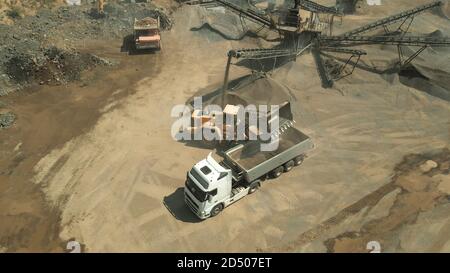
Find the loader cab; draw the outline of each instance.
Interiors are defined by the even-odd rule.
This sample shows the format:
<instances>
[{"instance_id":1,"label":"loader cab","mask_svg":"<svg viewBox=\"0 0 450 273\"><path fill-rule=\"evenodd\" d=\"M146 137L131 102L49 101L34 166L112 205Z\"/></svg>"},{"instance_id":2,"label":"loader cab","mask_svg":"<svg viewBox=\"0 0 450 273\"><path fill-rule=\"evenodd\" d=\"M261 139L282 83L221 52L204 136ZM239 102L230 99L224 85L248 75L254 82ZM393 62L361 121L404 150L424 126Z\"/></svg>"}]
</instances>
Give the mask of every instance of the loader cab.
<instances>
[{"instance_id":1,"label":"loader cab","mask_svg":"<svg viewBox=\"0 0 450 273\"><path fill-rule=\"evenodd\" d=\"M191 210L199 217L203 219L207 218L210 214L212 208L218 204L226 201L230 196L231 192L232 180L231 171L224 168L210 154L207 158L196 164L187 174L185 186L185 200Z\"/></svg>"}]
</instances>

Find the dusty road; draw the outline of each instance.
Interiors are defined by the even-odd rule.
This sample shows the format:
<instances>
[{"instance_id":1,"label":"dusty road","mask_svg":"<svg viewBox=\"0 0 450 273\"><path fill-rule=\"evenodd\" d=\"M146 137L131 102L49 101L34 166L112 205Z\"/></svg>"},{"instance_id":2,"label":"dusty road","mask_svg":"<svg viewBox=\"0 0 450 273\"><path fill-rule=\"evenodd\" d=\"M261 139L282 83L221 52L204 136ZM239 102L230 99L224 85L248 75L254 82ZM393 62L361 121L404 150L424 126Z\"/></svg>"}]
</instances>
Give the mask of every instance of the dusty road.
<instances>
[{"instance_id":1,"label":"dusty road","mask_svg":"<svg viewBox=\"0 0 450 273\"><path fill-rule=\"evenodd\" d=\"M33 167L42 157L54 149L62 146L72 138L88 132L95 124L100 115L114 108L113 104L103 108L112 101L117 105L128 95L134 93L134 83L149 74L157 73L157 66L148 67L142 64L141 60L147 60L158 61L157 56L141 56L137 58L131 58L125 54L118 51L121 44L117 41L111 44L90 42L82 42L84 51L98 51L105 57L112 58L120 62L119 66L112 70L97 69L84 74L81 82L77 82L64 86L35 86L20 93L12 94L3 98L1 111L13 111L18 118L14 126L3 131L0 137L2 150L0 161L2 168L0 175L1 196L0 207L2 208L0 229L1 239L0 245L7 246L9 251L61 251L65 247L58 238L60 213L57 207L49 207L43 195L40 187L31 182L34 174Z\"/></svg>"},{"instance_id":2,"label":"dusty road","mask_svg":"<svg viewBox=\"0 0 450 273\"><path fill-rule=\"evenodd\" d=\"M85 246L85 251L168 252L195 251L364 251L367 240L380 240L385 251L450 251L448 227L450 220L448 213L448 157L441 149L450 147L450 103L403 85L394 77L388 81L378 75L361 70L348 79L338 83L335 90L322 90L311 55L306 55L273 73L271 77L289 88L295 100L297 127L311 136L317 147L300 168L266 184L255 194L228 208L218 217L199 222L184 205L182 189L186 172L193 164L207 155L211 151L188 146L171 139L170 132L173 120L169 113L174 105L183 103L200 89L222 80L226 51L231 48L256 46L254 38L230 42L214 35L190 31L188 27L196 23L186 7L175 12L175 27L163 34L164 50L158 54L127 56L112 50L120 44L111 43L102 50L125 62L115 73L97 75L100 81L82 88L76 86L67 104L56 104L57 95L49 89L49 106L39 112L32 94L23 99L14 110L24 114L16 126L17 131L28 128L19 139L23 144L9 142L10 155L17 157L33 150L30 156L2 176L12 182L43 190L44 194L36 197L44 210L54 215L54 220L40 220L45 231L35 249L42 250L49 235L60 232L51 249L62 248L67 240L74 238ZM407 154L431 152L442 154L419 156L413 170L430 158L439 163L439 172L434 173L431 195L440 198L423 207L404 212L392 208L402 198L401 189L411 189L408 183L399 184L392 180L394 169ZM449 23L434 14L427 14L423 20L428 23L424 32ZM407 216L402 223L385 228L382 223L389 223L389 212ZM424 245L416 235L425 232L440 244ZM378 218L381 228L367 229L367 223ZM406 0L391 7L397 10L408 8ZM401 232L406 239L402 244L393 239ZM71 113L66 117L58 115L52 124L53 113ZM55 125L47 130L41 130L38 124ZM15 206L8 209L40 210ZM55 135L39 136L39 132L51 132ZM381 63L390 60L388 56L378 58ZM239 69L233 69L234 75L244 73ZM14 201L12 194L10 204L26 204ZM412 175L421 176L420 171L411 171ZM425 192L420 185L414 191ZM414 223L409 217L420 219ZM430 218L434 225L426 225ZM47 145L42 144L41 139L48 141ZM4 246L8 252L8 242Z\"/></svg>"}]
</instances>

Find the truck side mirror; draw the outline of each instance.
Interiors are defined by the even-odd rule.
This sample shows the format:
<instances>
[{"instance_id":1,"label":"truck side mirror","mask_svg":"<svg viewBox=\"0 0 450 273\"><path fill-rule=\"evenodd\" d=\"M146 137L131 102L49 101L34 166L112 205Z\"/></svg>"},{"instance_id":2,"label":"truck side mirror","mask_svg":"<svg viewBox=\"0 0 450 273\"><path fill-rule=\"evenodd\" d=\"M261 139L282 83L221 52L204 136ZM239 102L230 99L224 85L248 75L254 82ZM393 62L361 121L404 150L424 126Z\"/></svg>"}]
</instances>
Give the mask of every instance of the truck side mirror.
<instances>
[{"instance_id":1,"label":"truck side mirror","mask_svg":"<svg viewBox=\"0 0 450 273\"><path fill-rule=\"evenodd\" d=\"M212 202L213 198L213 196L217 195L217 189L215 189L213 190L208 193L208 197L207 198L209 202Z\"/></svg>"},{"instance_id":2,"label":"truck side mirror","mask_svg":"<svg viewBox=\"0 0 450 273\"><path fill-rule=\"evenodd\" d=\"M227 176L229 174L227 172L224 172L220 173L220 175L218 179L218 180L222 179L222 178Z\"/></svg>"}]
</instances>

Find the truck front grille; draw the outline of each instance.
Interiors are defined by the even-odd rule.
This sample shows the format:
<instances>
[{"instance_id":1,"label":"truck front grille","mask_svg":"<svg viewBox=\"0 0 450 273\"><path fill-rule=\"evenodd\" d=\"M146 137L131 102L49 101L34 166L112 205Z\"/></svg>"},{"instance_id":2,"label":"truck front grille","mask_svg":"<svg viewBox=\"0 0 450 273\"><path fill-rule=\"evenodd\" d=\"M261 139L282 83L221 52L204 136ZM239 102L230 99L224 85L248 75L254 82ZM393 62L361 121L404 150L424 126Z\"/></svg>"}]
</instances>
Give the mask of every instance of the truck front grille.
<instances>
[{"instance_id":1,"label":"truck front grille","mask_svg":"<svg viewBox=\"0 0 450 273\"><path fill-rule=\"evenodd\" d=\"M190 198L188 194L185 193L185 200L187 204L191 209L193 212L198 213L198 207L194 201Z\"/></svg>"}]
</instances>

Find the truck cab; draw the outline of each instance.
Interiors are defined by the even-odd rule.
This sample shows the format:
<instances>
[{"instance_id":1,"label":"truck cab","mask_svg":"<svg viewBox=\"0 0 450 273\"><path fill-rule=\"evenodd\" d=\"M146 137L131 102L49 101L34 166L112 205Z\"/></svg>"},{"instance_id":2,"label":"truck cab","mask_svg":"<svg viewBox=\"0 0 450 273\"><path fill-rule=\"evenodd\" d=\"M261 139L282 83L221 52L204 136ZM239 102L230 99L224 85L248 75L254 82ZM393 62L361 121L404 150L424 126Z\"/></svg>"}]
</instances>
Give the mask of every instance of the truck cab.
<instances>
[{"instance_id":1,"label":"truck cab","mask_svg":"<svg viewBox=\"0 0 450 273\"><path fill-rule=\"evenodd\" d=\"M219 163L210 153L207 158L194 165L190 171L187 174L184 193L185 193L185 202L196 215L201 219L205 219L211 216L215 216L225 207L245 196L245 194L238 194L245 190L244 186L240 191L235 189L239 188L234 183L231 169L227 169Z\"/></svg>"}]
</instances>

